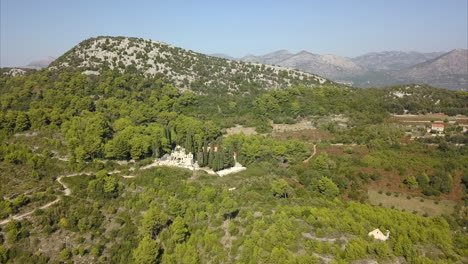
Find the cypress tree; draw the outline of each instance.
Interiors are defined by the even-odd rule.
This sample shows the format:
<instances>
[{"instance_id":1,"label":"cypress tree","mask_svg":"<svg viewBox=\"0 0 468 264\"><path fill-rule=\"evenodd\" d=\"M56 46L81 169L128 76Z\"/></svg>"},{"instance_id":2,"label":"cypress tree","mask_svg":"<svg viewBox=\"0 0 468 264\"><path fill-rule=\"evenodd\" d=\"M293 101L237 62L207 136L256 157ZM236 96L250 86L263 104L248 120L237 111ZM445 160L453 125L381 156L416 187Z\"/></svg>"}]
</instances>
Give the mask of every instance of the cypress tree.
<instances>
[{"instance_id":1,"label":"cypress tree","mask_svg":"<svg viewBox=\"0 0 468 264\"><path fill-rule=\"evenodd\" d=\"M171 129L167 126L165 126L164 129L164 136L167 140L168 138L168 141L172 143L171 136Z\"/></svg>"},{"instance_id":2,"label":"cypress tree","mask_svg":"<svg viewBox=\"0 0 468 264\"><path fill-rule=\"evenodd\" d=\"M194 153L195 153L194 149L193 136L191 132L189 132L188 134L187 132L185 144L186 153L188 154L189 152Z\"/></svg>"},{"instance_id":3,"label":"cypress tree","mask_svg":"<svg viewBox=\"0 0 468 264\"><path fill-rule=\"evenodd\" d=\"M233 155L233 153L231 149L226 149L228 150L224 151L224 162L223 167L225 168L229 168L234 166L235 165L235 161Z\"/></svg>"},{"instance_id":4,"label":"cypress tree","mask_svg":"<svg viewBox=\"0 0 468 264\"><path fill-rule=\"evenodd\" d=\"M217 157L218 157L217 164L217 170L221 170L224 169L224 149L221 147L218 148Z\"/></svg>"},{"instance_id":5,"label":"cypress tree","mask_svg":"<svg viewBox=\"0 0 468 264\"><path fill-rule=\"evenodd\" d=\"M203 148L199 146L198 149L197 156L196 160L197 159L198 164L200 167L204 167L204 152Z\"/></svg>"},{"instance_id":6,"label":"cypress tree","mask_svg":"<svg viewBox=\"0 0 468 264\"><path fill-rule=\"evenodd\" d=\"M210 146L210 151L207 153L208 157L207 162L208 160L208 167L212 168L213 170L214 156L215 158L214 152L215 154L214 149L214 147L212 146Z\"/></svg>"},{"instance_id":7,"label":"cypress tree","mask_svg":"<svg viewBox=\"0 0 468 264\"><path fill-rule=\"evenodd\" d=\"M219 157L218 152L213 152L213 154L214 158L213 156L212 168L214 171L218 171L219 169L218 170L219 161Z\"/></svg>"}]
</instances>

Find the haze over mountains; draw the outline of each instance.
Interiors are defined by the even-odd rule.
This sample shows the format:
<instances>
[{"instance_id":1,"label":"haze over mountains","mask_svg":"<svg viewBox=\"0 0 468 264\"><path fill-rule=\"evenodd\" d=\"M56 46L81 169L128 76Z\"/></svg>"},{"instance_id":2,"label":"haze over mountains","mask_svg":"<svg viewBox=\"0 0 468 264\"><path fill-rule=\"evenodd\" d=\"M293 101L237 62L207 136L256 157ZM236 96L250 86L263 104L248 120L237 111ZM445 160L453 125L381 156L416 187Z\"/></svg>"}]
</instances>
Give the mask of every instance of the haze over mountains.
<instances>
[{"instance_id":1,"label":"haze over mountains","mask_svg":"<svg viewBox=\"0 0 468 264\"><path fill-rule=\"evenodd\" d=\"M457 49L449 52L433 52L429 53L393 51L374 52L351 58L328 54L324 55L316 54L306 51L302 51L295 54L285 50L280 50L260 56L248 55L238 59L243 61L277 65L317 74L336 81L360 87L373 87L395 85L407 83L421 83L433 85L438 87L459 90L468 90L468 49ZM223 54L213 54L214 57L233 58Z\"/></svg>"}]
</instances>

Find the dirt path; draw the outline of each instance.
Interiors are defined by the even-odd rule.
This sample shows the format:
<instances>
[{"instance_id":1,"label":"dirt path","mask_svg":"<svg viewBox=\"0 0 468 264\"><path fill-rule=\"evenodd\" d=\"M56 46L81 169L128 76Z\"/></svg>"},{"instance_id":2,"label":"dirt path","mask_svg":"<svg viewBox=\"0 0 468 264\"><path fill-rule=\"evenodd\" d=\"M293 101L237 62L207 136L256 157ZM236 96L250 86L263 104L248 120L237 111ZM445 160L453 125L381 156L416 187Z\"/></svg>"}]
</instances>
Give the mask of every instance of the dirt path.
<instances>
[{"instance_id":1,"label":"dirt path","mask_svg":"<svg viewBox=\"0 0 468 264\"><path fill-rule=\"evenodd\" d=\"M6 224L12 220L21 220L31 215L36 209L35 209L31 211L20 215L15 215L8 218L0 222L0 225L2 225ZM58 198L53 201L46 204L38 208L39 209L45 209L55 204L61 200L62 199Z\"/></svg>"},{"instance_id":2,"label":"dirt path","mask_svg":"<svg viewBox=\"0 0 468 264\"><path fill-rule=\"evenodd\" d=\"M33 214L35 210L40 209L45 209L57 203L62 199L58 198L40 207L23 214L19 214L11 216L8 218L1 221L0 220L0 225L4 225L8 223L12 220L21 220L28 217ZM88 175L94 174L91 172L84 172L80 173L76 173L59 176L56 180L59 183L63 186L64 190L63 191L64 196L70 196L71 194L71 190L65 184L62 180L64 178L73 177L83 175ZM110 174L114 174L119 173L121 172L117 170L107 173ZM129 176L125 177L123 178L127 178Z\"/></svg>"},{"instance_id":3,"label":"dirt path","mask_svg":"<svg viewBox=\"0 0 468 264\"><path fill-rule=\"evenodd\" d=\"M314 144L313 148L313 152L307 159L302 162L304 163L308 163L310 159L314 157L316 154L317 153L316 144Z\"/></svg>"},{"instance_id":4,"label":"dirt path","mask_svg":"<svg viewBox=\"0 0 468 264\"><path fill-rule=\"evenodd\" d=\"M8 223L12 220L21 220L28 217L33 214L36 209L45 209L59 202L62 199L59 197L53 201L46 204L42 206L23 214L19 214L13 215L6 219L0 221L0 226ZM70 174L62 175L56 178L57 182L63 186L63 196L70 196L72 192L71 191L62 180L64 178L73 177L83 175L90 175L95 174L92 172L83 172L79 173L74 173ZM143 170L158 166L160 166L159 162L156 161L151 164L140 168L140 170ZM109 175L116 174L122 172L119 170L115 170L107 173ZM137 176L131 175L124 175L123 178L133 178ZM202 168L199 169L204 170L211 174L215 173ZM133 171L136 169L133 167L128 170ZM316 153L314 144L314 152L311 157ZM240 167L236 165L235 169L239 169Z\"/></svg>"}]
</instances>

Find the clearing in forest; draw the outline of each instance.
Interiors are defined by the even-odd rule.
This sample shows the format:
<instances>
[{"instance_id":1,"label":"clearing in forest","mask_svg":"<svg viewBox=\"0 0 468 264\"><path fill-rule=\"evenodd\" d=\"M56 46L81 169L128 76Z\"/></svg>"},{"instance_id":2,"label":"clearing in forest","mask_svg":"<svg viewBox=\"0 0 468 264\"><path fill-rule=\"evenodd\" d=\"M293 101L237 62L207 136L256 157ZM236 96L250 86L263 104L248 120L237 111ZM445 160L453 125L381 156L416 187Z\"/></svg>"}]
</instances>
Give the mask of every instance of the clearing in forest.
<instances>
[{"instance_id":1,"label":"clearing in forest","mask_svg":"<svg viewBox=\"0 0 468 264\"><path fill-rule=\"evenodd\" d=\"M442 200L438 201L426 199L422 198L423 197L412 196L408 194L400 193L396 197L396 193L392 192L389 196L385 191L380 194L377 190L369 189L368 191L368 195L370 203L374 205L379 205L388 208L394 208L400 210L404 210L407 212L412 212L416 211L420 215L436 216L444 214L449 215L453 212L456 202L448 200Z\"/></svg>"}]
</instances>

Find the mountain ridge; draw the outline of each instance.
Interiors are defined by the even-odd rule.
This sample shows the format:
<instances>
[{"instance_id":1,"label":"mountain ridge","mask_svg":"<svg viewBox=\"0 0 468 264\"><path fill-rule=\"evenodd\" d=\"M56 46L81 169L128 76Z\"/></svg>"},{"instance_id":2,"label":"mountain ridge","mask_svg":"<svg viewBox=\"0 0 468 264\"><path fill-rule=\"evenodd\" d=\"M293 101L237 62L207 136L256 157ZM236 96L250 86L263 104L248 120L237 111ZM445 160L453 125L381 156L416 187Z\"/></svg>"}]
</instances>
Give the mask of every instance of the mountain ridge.
<instances>
[{"instance_id":1,"label":"mountain ridge","mask_svg":"<svg viewBox=\"0 0 468 264\"><path fill-rule=\"evenodd\" d=\"M457 49L447 52L441 52L391 51L371 52L352 58L330 54L319 55L305 50L296 53L292 53L287 50L282 49L259 56L251 55L245 56L237 59L247 61L278 65L320 75L335 81L364 88L369 87L398 85L406 83L422 83L448 89L461 90L468 90L468 65L468 55L463 55L466 49ZM424 65L433 62L437 58L450 55L453 52L458 53L458 56L452 56L436 66L420 68ZM418 65L419 70L415 70L416 65ZM276 53L281 55L275 57Z\"/></svg>"},{"instance_id":2,"label":"mountain ridge","mask_svg":"<svg viewBox=\"0 0 468 264\"><path fill-rule=\"evenodd\" d=\"M99 74L105 70L112 70L149 76L163 76L179 87L201 92L205 89L210 89L244 93L252 92L256 89L283 89L295 84L301 84L312 87L317 85L328 84L334 85L334 83L318 75L295 70L284 67L232 60L214 57L177 47L158 41L146 40L138 38L99 36L81 42L56 60L49 66L50 70L68 68L88 74Z\"/></svg>"}]
</instances>

